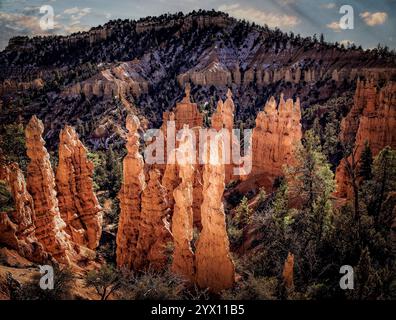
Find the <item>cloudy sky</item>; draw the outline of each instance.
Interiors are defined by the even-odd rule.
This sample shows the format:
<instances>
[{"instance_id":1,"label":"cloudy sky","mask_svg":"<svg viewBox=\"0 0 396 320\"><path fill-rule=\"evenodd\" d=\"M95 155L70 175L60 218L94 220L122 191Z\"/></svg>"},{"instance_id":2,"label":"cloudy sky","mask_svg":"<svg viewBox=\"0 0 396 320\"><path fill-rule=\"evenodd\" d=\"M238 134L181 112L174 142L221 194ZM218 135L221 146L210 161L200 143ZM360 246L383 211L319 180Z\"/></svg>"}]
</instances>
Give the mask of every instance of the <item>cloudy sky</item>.
<instances>
[{"instance_id":1,"label":"cloudy sky","mask_svg":"<svg viewBox=\"0 0 396 320\"><path fill-rule=\"evenodd\" d=\"M0 50L4 49L11 37L18 35L66 34L82 30L87 30L91 27L103 24L109 20L120 18L136 19L142 17L182 11L186 13L198 9L214 9L224 11L237 18L249 20L259 24L266 24L271 27L278 27L285 31L292 31L305 36L323 33L327 41L351 42L369 49L380 43L393 49L396 48L396 0L247 0L100 0L0 0ZM346 4L351 5L353 9L354 29L342 30L339 23L342 16L339 12L341 6ZM40 25L40 19L46 13L40 13L40 6L49 5L54 9L54 28L49 31L43 31Z\"/></svg>"}]
</instances>

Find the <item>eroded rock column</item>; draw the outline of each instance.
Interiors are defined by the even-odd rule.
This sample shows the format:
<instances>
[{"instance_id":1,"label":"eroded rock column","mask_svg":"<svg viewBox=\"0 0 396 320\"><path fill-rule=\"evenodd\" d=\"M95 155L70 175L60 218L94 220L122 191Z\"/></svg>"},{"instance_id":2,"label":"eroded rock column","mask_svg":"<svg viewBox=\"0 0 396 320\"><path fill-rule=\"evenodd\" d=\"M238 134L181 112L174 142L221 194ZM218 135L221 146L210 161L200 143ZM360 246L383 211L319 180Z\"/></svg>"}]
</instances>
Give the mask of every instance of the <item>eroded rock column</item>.
<instances>
[{"instance_id":1,"label":"eroded rock column","mask_svg":"<svg viewBox=\"0 0 396 320\"><path fill-rule=\"evenodd\" d=\"M123 181L119 195L121 214L120 212L119 224L116 242L117 244L117 265L120 267L132 268L137 254L136 246L137 246L139 231L139 226L141 218L141 204L140 197L145 187L144 164L143 158L139 152L139 137L138 130L140 126L139 118L129 115L126 120L126 125L128 130L126 147L129 152L123 161Z\"/></svg>"},{"instance_id":2,"label":"eroded rock column","mask_svg":"<svg viewBox=\"0 0 396 320\"><path fill-rule=\"evenodd\" d=\"M58 194L59 207L62 219L66 222L66 230L74 242L95 250L99 243L102 229L102 209L93 190L93 172L94 170L93 163L87 159L87 150L79 139L74 129L67 125L60 133L59 154L59 162L56 174L56 183Z\"/></svg>"},{"instance_id":3,"label":"eroded rock column","mask_svg":"<svg viewBox=\"0 0 396 320\"><path fill-rule=\"evenodd\" d=\"M217 292L232 286L235 279L235 274L234 265L230 256L229 247L229 242L226 230L226 226L224 210L222 199L225 186L225 167L222 161L222 149L223 147L221 133L217 134L218 145L213 148L206 142L205 150L209 150L203 172L203 200L201 208L201 215L202 229L197 241L195 258L196 260L196 280L199 286L203 288L209 288L212 292Z\"/></svg>"},{"instance_id":4,"label":"eroded rock column","mask_svg":"<svg viewBox=\"0 0 396 320\"><path fill-rule=\"evenodd\" d=\"M194 254L191 247L191 242L193 238L193 194L194 172L194 167L189 160L189 155L192 154L188 151L192 148L187 135L184 140L180 143L177 154L178 170L181 182L173 192L174 204L174 210L172 218L172 232L174 243L173 259L171 269L174 273L178 274L193 282L195 273L194 266Z\"/></svg>"},{"instance_id":5,"label":"eroded rock column","mask_svg":"<svg viewBox=\"0 0 396 320\"><path fill-rule=\"evenodd\" d=\"M171 240L169 228L169 224L167 220L168 208L168 203L166 189L160 184L160 173L158 169L154 169L149 172L149 180L142 194L141 205L142 210L141 215L141 221L139 227L139 237L137 247L138 256L136 258L134 265L136 270L151 268L151 269L160 271L167 267L167 257L166 253L168 241Z\"/></svg>"},{"instance_id":6,"label":"eroded rock column","mask_svg":"<svg viewBox=\"0 0 396 320\"><path fill-rule=\"evenodd\" d=\"M52 254L55 259L61 263L70 264L70 259L71 247L69 241L70 238L65 231L66 225L62 219L59 211L55 188L55 180L50 161L49 155L45 147L45 143L41 136L44 130L43 123L35 116L33 116L25 129L27 153L30 160L27 170L27 180L28 190L33 199L36 216L35 220L36 230L36 235L39 241L43 246L45 250Z\"/></svg>"},{"instance_id":7,"label":"eroded rock column","mask_svg":"<svg viewBox=\"0 0 396 320\"><path fill-rule=\"evenodd\" d=\"M256 180L258 186L264 186L267 190L271 190L275 178L283 175L283 169L284 165L291 165L295 162L294 155L294 151L296 147L300 142L302 137L300 102L298 98L294 104L292 99L284 100L283 95L281 96L278 108L273 96L266 104L264 110L259 113L256 119L256 126L253 131L252 144L252 172L250 177Z\"/></svg>"},{"instance_id":8,"label":"eroded rock column","mask_svg":"<svg viewBox=\"0 0 396 320\"><path fill-rule=\"evenodd\" d=\"M34 222L36 219L34 208L33 200L27 189L25 179L17 163L12 163L8 165L1 165L0 170L0 180L6 181L14 200L15 209L10 212L0 212L0 243L4 244L8 247L14 249L22 256L30 260L38 263L42 263L48 260L49 256L44 250L43 246L38 242L36 235L36 227Z\"/></svg>"}]
</instances>

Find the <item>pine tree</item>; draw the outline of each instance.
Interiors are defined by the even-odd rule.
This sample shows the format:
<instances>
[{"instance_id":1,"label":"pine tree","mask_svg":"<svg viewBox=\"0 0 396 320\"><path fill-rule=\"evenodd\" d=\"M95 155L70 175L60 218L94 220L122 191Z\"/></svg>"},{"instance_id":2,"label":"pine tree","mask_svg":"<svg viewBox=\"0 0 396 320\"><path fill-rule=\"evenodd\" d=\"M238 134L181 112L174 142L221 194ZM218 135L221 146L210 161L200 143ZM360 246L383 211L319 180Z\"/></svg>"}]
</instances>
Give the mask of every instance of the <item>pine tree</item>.
<instances>
[{"instance_id":1,"label":"pine tree","mask_svg":"<svg viewBox=\"0 0 396 320\"><path fill-rule=\"evenodd\" d=\"M236 214L237 220L239 225L243 227L249 224L252 212L248 205L248 199L244 196L241 201L241 202L237 208L236 210Z\"/></svg>"},{"instance_id":2,"label":"pine tree","mask_svg":"<svg viewBox=\"0 0 396 320\"><path fill-rule=\"evenodd\" d=\"M359 176L363 178L364 182L365 181L371 180L372 176L372 167L373 159L371 149L369 144L367 140L364 146L364 148L361 154L359 172Z\"/></svg>"}]
</instances>

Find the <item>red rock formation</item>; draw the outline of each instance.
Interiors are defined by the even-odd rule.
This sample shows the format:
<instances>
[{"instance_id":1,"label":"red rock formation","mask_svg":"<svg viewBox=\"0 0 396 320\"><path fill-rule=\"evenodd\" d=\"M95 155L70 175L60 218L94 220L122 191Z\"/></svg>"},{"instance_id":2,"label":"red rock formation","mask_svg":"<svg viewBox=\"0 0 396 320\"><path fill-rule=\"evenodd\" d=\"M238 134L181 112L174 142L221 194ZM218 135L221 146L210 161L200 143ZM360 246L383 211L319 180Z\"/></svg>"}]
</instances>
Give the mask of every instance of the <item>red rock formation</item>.
<instances>
[{"instance_id":1,"label":"red rock formation","mask_svg":"<svg viewBox=\"0 0 396 320\"><path fill-rule=\"evenodd\" d=\"M273 97L265 104L264 111L260 111L256 119L256 126L253 131L252 144L252 171L250 177L257 181L258 185L263 186L267 189L271 189L275 178L283 175L283 166L294 163L293 151L302 138L300 102L298 98L294 104L292 99L289 99L285 102L282 94L277 110L276 102Z\"/></svg>"},{"instance_id":2,"label":"red rock formation","mask_svg":"<svg viewBox=\"0 0 396 320\"><path fill-rule=\"evenodd\" d=\"M234 166L232 162L233 159L232 154L233 149L231 144L238 144L237 138L233 135L234 117L235 107L232 98L232 93L230 88L227 93L227 98L225 102L220 99L217 106L217 110L213 114L211 120L211 126L218 131L224 129L228 131L223 133L228 134L228 135L224 142L224 146L227 150L229 157L226 162L225 171L225 183L227 184L233 179L239 178L233 175L233 168Z\"/></svg>"},{"instance_id":3,"label":"red rock formation","mask_svg":"<svg viewBox=\"0 0 396 320\"><path fill-rule=\"evenodd\" d=\"M203 116L195 103L191 103L190 98L190 85L187 83L185 91L185 96L181 102L176 104L174 112L164 114L164 123L168 120L175 120L175 129L177 132L182 129L187 125L189 128L195 131L195 135L196 147L195 147L197 158L196 163L198 163L198 156L199 136L198 131L203 125ZM193 180L193 201L194 223L199 226L200 224L200 209L202 201L202 166L196 165ZM167 163L165 171L163 176L162 183L167 190L170 201L170 207L172 210L173 200L173 192L178 183L177 181L178 177L178 166L174 163ZM163 124L163 132L166 133L166 126ZM168 156L172 157L172 153ZM177 148L177 141L175 144Z\"/></svg>"},{"instance_id":4,"label":"red rock formation","mask_svg":"<svg viewBox=\"0 0 396 320\"><path fill-rule=\"evenodd\" d=\"M116 253L117 257L117 265L120 267L132 268L137 255L137 246L139 231L139 226L141 218L141 204L140 200L141 194L145 188L144 163L143 158L139 152L139 134L137 133L140 123L137 117L129 115L126 120L126 125L128 130L126 147L129 152L123 161L123 180L121 189L119 194L121 213L120 212L119 224L116 243L117 247Z\"/></svg>"},{"instance_id":5,"label":"red rock formation","mask_svg":"<svg viewBox=\"0 0 396 320\"><path fill-rule=\"evenodd\" d=\"M67 227L65 229L75 243L94 249L98 246L101 234L102 226L102 209L93 190L93 163L87 159L87 150L79 139L74 129L67 125L60 133L59 154L59 160L56 175L56 183L58 194L59 209L61 214L62 219L66 222Z\"/></svg>"},{"instance_id":6,"label":"red rock formation","mask_svg":"<svg viewBox=\"0 0 396 320\"><path fill-rule=\"evenodd\" d=\"M284 266L282 275L284 284L287 289L292 289L294 286L294 256L293 254L289 252L286 260Z\"/></svg>"},{"instance_id":7,"label":"red rock formation","mask_svg":"<svg viewBox=\"0 0 396 320\"><path fill-rule=\"evenodd\" d=\"M369 143L373 156L376 156L384 147L389 146L396 148L396 82L388 82L378 91L376 81L368 80L370 81L358 81L354 99L354 104L350 112L343 120L341 124L341 132L340 137L343 142L347 144L354 144L355 162L358 163L366 141ZM336 172L337 190L337 196L350 198L352 194L351 182L346 167L346 161L351 162L351 157L348 159L343 159L338 167Z\"/></svg>"},{"instance_id":8,"label":"red rock formation","mask_svg":"<svg viewBox=\"0 0 396 320\"><path fill-rule=\"evenodd\" d=\"M134 61L125 62L115 67L103 70L89 79L77 83L67 87L62 93L62 96L79 95L82 93L88 97L96 96L97 97L102 97L107 99L111 99L115 96L119 97L124 104L126 100L125 96L130 93L135 97L139 97L143 93L147 93L149 85L147 80L142 75L141 68L139 60L132 60ZM127 102L126 105L130 105Z\"/></svg>"},{"instance_id":9,"label":"red rock formation","mask_svg":"<svg viewBox=\"0 0 396 320\"><path fill-rule=\"evenodd\" d=\"M163 270L166 266L168 258L166 254L167 244L170 239L169 224L167 220L168 208L168 203L166 191L160 182L160 172L156 169L149 171L149 180L147 185L142 194L141 201L141 221L139 225L139 236L137 246L137 250L138 254L134 262L134 268L137 270L150 268L158 271Z\"/></svg>"},{"instance_id":10,"label":"red rock formation","mask_svg":"<svg viewBox=\"0 0 396 320\"><path fill-rule=\"evenodd\" d=\"M174 248L172 264L171 268L173 272L184 277L192 282L195 274L194 267L194 255L190 245L193 238L193 190L194 168L192 164L187 161L186 153L192 147L190 146L187 139L182 141L179 147L180 152L177 157L178 163L178 171L181 181L177 188L173 192L173 197L175 202L172 220L172 233L174 241Z\"/></svg>"},{"instance_id":11,"label":"red rock formation","mask_svg":"<svg viewBox=\"0 0 396 320\"><path fill-rule=\"evenodd\" d=\"M39 263L43 263L49 259L48 255L44 250L43 246L39 243L35 233L36 229L34 222L36 218L34 208L33 200L31 196L28 192L23 174L16 162L9 165L2 165L0 168L0 180L5 181L10 190L14 200L15 210L8 212L0 212L0 242L6 246L17 251L22 256L32 261Z\"/></svg>"},{"instance_id":12,"label":"red rock formation","mask_svg":"<svg viewBox=\"0 0 396 320\"><path fill-rule=\"evenodd\" d=\"M176 126L176 130L182 129L185 125L189 125L190 129L197 127L203 127L203 116L200 112L198 107L196 103L192 103L190 99L190 86L191 85L187 84L185 90L185 96L182 101L177 103L174 111Z\"/></svg>"},{"instance_id":13,"label":"red rock formation","mask_svg":"<svg viewBox=\"0 0 396 320\"><path fill-rule=\"evenodd\" d=\"M216 149L211 148L207 143L205 149L209 151L207 160L204 166L203 177L203 200L201 208L201 216L202 230L197 241L195 258L196 260L196 281L200 287L209 289L215 293L232 286L235 280L235 268L229 252L229 242L226 230L226 226L224 210L222 199L225 186L225 167L222 161L222 138L220 136L220 140Z\"/></svg>"},{"instance_id":14,"label":"red rock formation","mask_svg":"<svg viewBox=\"0 0 396 320\"><path fill-rule=\"evenodd\" d=\"M58 203L56 196L54 176L49 158L49 155L44 145L45 143L41 136L44 130L43 123L33 115L25 130L26 140L27 154L30 160L27 170L27 180L28 190L33 199L36 216L35 222L36 228L36 236L43 246L45 250L52 254L55 259L61 263L70 264L70 257L72 250L69 241L69 237L65 231L66 224L62 219L59 212Z\"/></svg>"}]
</instances>

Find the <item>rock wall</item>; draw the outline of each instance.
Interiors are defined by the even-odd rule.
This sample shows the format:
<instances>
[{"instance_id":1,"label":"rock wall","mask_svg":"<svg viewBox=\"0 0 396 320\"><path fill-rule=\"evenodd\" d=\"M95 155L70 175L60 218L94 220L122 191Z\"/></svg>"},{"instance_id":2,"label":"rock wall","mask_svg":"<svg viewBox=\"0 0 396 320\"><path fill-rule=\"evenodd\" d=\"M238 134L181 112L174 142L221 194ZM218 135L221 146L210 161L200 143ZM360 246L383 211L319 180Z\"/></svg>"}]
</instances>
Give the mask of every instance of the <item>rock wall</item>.
<instances>
[{"instance_id":1,"label":"rock wall","mask_svg":"<svg viewBox=\"0 0 396 320\"><path fill-rule=\"evenodd\" d=\"M39 243L36 236L35 215L33 199L27 190L25 179L17 163L12 164L0 166L0 180L5 181L11 192L14 202L15 210L8 212L0 212L0 243L10 248L15 250L22 256L33 262L43 263L49 260L49 256L44 250L43 246Z\"/></svg>"},{"instance_id":2,"label":"rock wall","mask_svg":"<svg viewBox=\"0 0 396 320\"><path fill-rule=\"evenodd\" d=\"M366 141L369 143L373 156L376 156L384 147L389 146L396 149L396 83L391 81L386 83L382 88L378 88L378 83L374 80L368 80L366 81L358 81L354 99L354 104L350 112L342 121L340 138L344 143L354 145L355 162L358 163ZM346 167L346 161L351 162L351 158L342 160L336 171L337 190L336 195L343 198L348 198L352 197L352 191L351 182Z\"/></svg>"},{"instance_id":3,"label":"rock wall","mask_svg":"<svg viewBox=\"0 0 396 320\"><path fill-rule=\"evenodd\" d=\"M100 240L102 228L102 209L93 190L93 173L94 169L93 164L87 157L87 150L79 139L74 129L67 125L60 133L59 152L59 160L56 175L57 194L60 213L67 226L65 230L70 235L73 242L87 247L91 249L96 249Z\"/></svg>"},{"instance_id":4,"label":"rock wall","mask_svg":"<svg viewBox=\"0 0 396 320\"><path fill-rule=\"evenodd\" d=\"M120 213L119 224L116 242L117 244L116 254L117 264L120 267L133 268L134 262L137 257L137 247L139 232L139 226L141 219L141 195L146 186L144 172L144 163L143 158L139 152L139 137L138 130L140 126L139 118L129 115L126 120L126 125L128 130L126 147L128 152L127 156L123 159L123 181L119 195L121 212Z\"/></svg>"},{"instance_id":5,"label":"rock wall","mask_svg":"<svg viewBox=\"0 0 396 320\"><path fill-rule=\"evenodd\" d=\"M205 150L208 150L208 162L204 165L203 176L203 200L201 208L201 217L202 229L197 241L195 257L196 263L196 281L199 286L203 288L209 288L210 291L217 292L232 286L235 280L235 268L229 252L229 242L226 230L226 226L223 202L222 201L225 185L224 181L225 177L225 167L222 161L222 151L223 145L220 137L220 142L215 150L211 149L207 143Z\"/></svg>"},{"instance_id":6,"label":"rock wall","mask_svg":"<svg viewBox=\"0 0 396 320\"><path fill-rule=\"evenodd\" d=\"M107 99L113 99L113 97L117 97L122 100L130 93L135 97L139 97L143 93L148 92L149 83L143 76L142 77L138 59L133 61L125 62L111 68L101 71L96 75L82 82L77 82L77 83L67 87L62 93L64 97L83 94L89 98L93 96L100 97Z\"/></svg>"},{"instance_id":7,"label":"rock wall","mask_svg":"<svg viewBox=\"0 0 396 320\"><path fill-rule=\"evenodd\" d=\"M256 126L253 130L252 143L252 171L249 177L257 182L258 186L263 186L268 190L270 190L276 177L283 175L283 166L293 164L295 160L293 153L296 146L300 143L302 136L300 102L298 98L295 103L291 98L285 102L282 94L277 108L274 96L267 102L263 111L259 112L256 121Z\"/></svg>"},{"instance_id":8,"label":"rock wall","mask_svg":"<svg viewBox=\"0 0 396 320\"><path fill-rule=\"evenodd\" d=\"M26 140L27 154L30 160L27 170L27 182L28 190L33 199L36 216L34 222L36 226L36 236L47 252L51 253L56 260L62 263L70 264L70 257L72 250L69 240L70 238L65 231L66 225L62 219L59 211L55 188L55 181L48 153L44 145L45 143L42 137L44 129L43 123L34 115L29 122L25 130Z\"/></svg>"}]
</instances>

